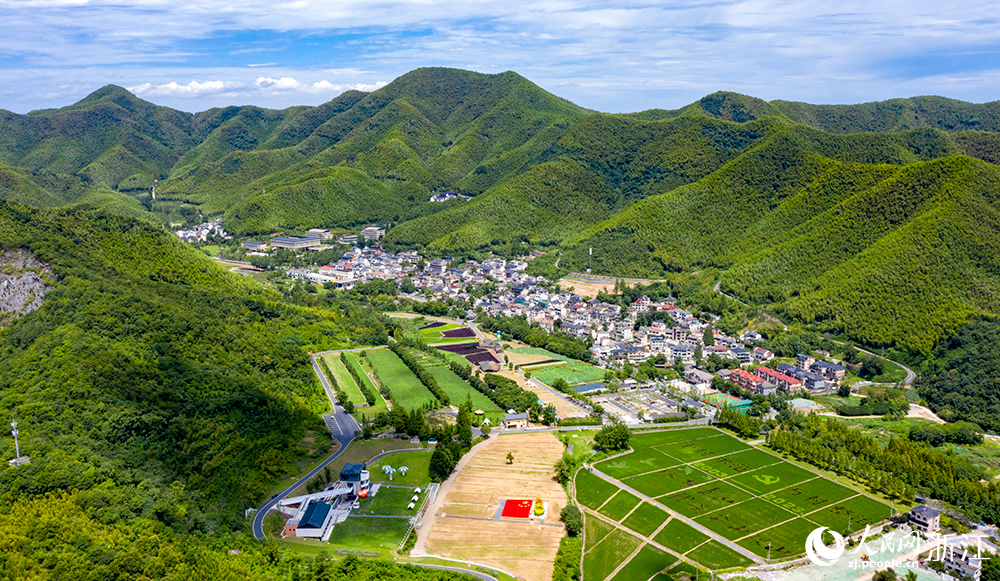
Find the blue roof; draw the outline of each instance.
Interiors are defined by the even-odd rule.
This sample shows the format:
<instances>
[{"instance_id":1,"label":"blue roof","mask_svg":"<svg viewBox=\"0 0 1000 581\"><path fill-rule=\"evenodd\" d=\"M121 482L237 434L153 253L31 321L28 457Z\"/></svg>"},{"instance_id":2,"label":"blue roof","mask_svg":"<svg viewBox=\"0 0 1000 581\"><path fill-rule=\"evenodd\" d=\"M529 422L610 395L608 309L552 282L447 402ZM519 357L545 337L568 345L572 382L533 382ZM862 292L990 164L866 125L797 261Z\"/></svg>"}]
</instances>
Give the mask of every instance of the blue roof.
<instances>
[{"instance_id":1,"label":"blue roof","mask_svg":"<svg viewBox=\"0 0 1000 581\"><path fill-rule=\"evenodd\" d=\"M356 481L360 480L361 472L365 470L366 466L365 463L346 463L340 474L340 480L345 482L352 481Z\"/></svg>"},{"instance_id":2,"label":"blue roof","mask_svg":"<svg viewBox=\"0 0 1000 581\"><path fill-rule=\"evenodd\" d=\"M321 528L331 508L328 503L320 501L313 501L306 510L297 528L312 528L316 529Z\"/></svg>"},{"instance_id":3,"label":"blue roof","mask_svg":"<svg viewBox=\"0 0 1000 581\"><path fill-rule=\"evenodd\" d=\"M572 388L573 391L577 393L585 393L602 389L606 389L606 385L603 383L592 383L578 386Z\"/></svg>"}]
</instances>

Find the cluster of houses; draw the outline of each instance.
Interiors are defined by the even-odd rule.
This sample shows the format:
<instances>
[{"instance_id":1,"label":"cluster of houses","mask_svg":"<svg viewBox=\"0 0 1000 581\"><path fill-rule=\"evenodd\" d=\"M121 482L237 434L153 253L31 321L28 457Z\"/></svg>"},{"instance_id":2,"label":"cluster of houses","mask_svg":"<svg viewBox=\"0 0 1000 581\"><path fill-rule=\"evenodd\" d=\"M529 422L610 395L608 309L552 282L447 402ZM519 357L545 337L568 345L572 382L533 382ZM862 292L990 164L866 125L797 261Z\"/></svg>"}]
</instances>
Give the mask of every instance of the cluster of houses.
<instances>
[{"instance_id":1,"label":"cluster of houses","mask_svg":"<svg viewBox=\"0 0 1000 581\"><path fill-rule=\"evenodd\" d=\"M426 261L415 251L406 251L398 253L387 252L378 246L366 247L354 247L345 253L336 261L315 269L293 269L288 271L288 276L324 284L333 282L337 288L351 288L358 283L368 283L375 279L394 281L401 285L408 280L418 289L425 289L433 299L443 299L470 300L467 288L497 283L497 292L504 294L511 288L521 291L519 285L534 285L544 279L527 276L523 272L527 267L527 263L520 260L489 259L481 262L469 261L460 266L453 266L450 258L436 258Z\"/></svg>"},{"instance_id":2,"label":"cluster of houses","mask_svg":"<svg viewBox=\"0 0 1000 581\"><path fill-rule=\"evenodd\" d=\"M221 219L217 219L211 222L205 222L198 225L191 229L181 229L176 232L177 236L182 240L189 243L205 242L212 238L230 239L231 237L222 226Z\"/></svg>"},{"instance_id":3,"label":"cluster of houses","mask_svg":"<svg viewBox=\"0 0 1000 581\"><path fill-rule=\"evenodd\" d=\"M452 199L460 198L468 201L471 197L460 194L458 194L453 191L445 191L432 195L429 200L431 202L438 203L442 203Z\"/></svg>"}]
</instances>

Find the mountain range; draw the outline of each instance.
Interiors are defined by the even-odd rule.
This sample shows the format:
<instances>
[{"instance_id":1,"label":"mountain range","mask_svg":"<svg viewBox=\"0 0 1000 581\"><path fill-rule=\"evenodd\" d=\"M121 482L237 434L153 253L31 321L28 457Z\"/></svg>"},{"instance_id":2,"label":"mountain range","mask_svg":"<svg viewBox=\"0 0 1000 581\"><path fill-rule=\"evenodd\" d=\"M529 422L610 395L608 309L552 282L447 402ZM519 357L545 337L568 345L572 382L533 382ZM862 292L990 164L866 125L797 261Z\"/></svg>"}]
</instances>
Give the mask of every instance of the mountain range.
<instances>
[{"instance_id":1,"label":"mountain range","mask_svg":"<svg viewBox=\"0 0 1000 581\"><path fill-rule=\"evenodd\" d=\"M813 105L719 92L679 109L613 115L587 110L549 93L513 72L489 75L451 69L418 69L369 94L351 90L320 106L272 110L232 106L191 114L153 105L116 86L104 87L72 106L20 115L0 111L0 198L36 206L91 204L161 222L220 215L229 232L251 236L316 227L351 228L371 222L392 223L385 243L398 248L420 248L432 254L510 253L513 246L551 250L563 267L614 275L652 276L719 268L722 290L804 322L818 322L871 345L893 344L925 353L973 316L1000 313L1000 213L1000 102L972 104L934 96L853 105ZM471 201L429 202L431 194L447 189L470 195Z\"/></svg>"}]
</instances>

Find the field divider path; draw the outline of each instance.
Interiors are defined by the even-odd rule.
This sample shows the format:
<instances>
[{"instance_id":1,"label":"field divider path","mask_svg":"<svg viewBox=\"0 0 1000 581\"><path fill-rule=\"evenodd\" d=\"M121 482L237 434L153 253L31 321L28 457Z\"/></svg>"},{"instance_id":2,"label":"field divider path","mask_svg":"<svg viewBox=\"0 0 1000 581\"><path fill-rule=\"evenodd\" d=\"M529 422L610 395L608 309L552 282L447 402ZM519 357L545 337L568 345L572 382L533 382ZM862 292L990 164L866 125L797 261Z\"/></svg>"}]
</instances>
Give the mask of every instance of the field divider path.
<instances>
[{"instance_id":1,"label":"field divider path","mask_svg":"<svg viewBox=\"0 0 1000 581\"><path fill-rule=\"evenodd\" d=\"M591 472L607 482L614 485L663 510L675 518L746 557L750 559L756 564L765 564L764 560L744 547L736 544L692 519L677 512L645 494L640 492L605 474L596 468L592 468ZM642 536L632 531L634 535ZM629 531L626 527L622 527Z\"/></svg>"}]
</instances>

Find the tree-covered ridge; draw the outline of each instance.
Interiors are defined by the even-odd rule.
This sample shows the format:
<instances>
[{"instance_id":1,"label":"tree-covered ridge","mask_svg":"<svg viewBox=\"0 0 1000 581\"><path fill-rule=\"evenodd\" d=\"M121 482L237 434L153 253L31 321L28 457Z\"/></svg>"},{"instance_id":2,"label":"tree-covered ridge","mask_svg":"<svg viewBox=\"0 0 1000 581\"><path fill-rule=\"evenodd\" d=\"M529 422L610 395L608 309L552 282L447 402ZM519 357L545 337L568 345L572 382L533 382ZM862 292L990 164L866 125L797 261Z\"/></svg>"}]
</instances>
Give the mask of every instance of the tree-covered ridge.
<instances>
[{"instance_id":1,"label":"tree-covered ridge","mask_svg":"<svg viewBox=\"0 0 1000 581\"><path fill-rule=\"evenodd\" d=\"M658 120L689 116L707 116L731 121L744 122L767 117L776 117L834 134L876 132L898 132L921 128L928 128L950 131L971 130L993 132L1000 131L1000 101L977 104L935 96L924 96L848 105L821 105L779 100L769 102L736 93L721 91L704 97L696 102L676 110L654 109L633 114L637 119Z\"/></svg>"},{"instance_id":2,"label":"tree-covered ridge","mask_svg":"<svg viewBox=\"0 0 1000 581\"><path fill-rule=\"evenodd\" d=\"M328 437L315 412L326 405L312 373L306 351L342 346L348 339L334 318L287 306L246 279L235 276L167 233L148 224L95 210L44 212L0 202L0 248L27 250L49 265L59 280L40 308L0 331L0 410L21 423L21 449L32 456L32 463L15 469L0 465L0 503L6 505L49 491L76 490L76 501L93 517L108 524L140 517L157 519L178 530L211 530L240 523L244 509L254 506L303 453L299 444L310 430L319 438ZM13 454L12 442L3 438L0 448L7 458Z\"/></svg>"},{"instance_id":3,"label":"tree-covered ridge","mask_svg":"<svg viewBox=\"0 0 1000 581\"><path fill-rule=\"evenodd\" d=\"M995 292L998 270L995 229L1000 182L996 166L961 155L902 165L855 163L858 157L895 151L878 135L815 138L813 130L792 127L775 133L704 180L641 201L570 241L562 263L580 270L590 262L589 248L594 248L593 264L600 271L626 275L658 275L666 272L714 267L726 268L722 287L751 302L768 304L800 320L820 322L870 344L894 343L927 353L937 340L956 331L971 314L996 313L1000 307ZM906 133L888 137L907 139Z\"/></svg>"}]
</instances>

